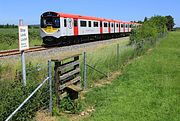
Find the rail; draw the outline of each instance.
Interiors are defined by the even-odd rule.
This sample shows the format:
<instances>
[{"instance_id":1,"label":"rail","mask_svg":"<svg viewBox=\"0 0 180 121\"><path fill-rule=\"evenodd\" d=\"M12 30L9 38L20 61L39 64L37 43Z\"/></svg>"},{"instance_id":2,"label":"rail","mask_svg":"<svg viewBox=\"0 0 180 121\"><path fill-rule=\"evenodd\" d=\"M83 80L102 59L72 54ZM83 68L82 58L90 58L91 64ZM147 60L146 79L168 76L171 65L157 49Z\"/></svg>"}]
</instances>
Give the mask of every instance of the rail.
<instances>
[{"instance_id":1,"label":"rail","mask_svg":"<svg viewBox=\"0 0 180 121\"><path fill-rule=\"evenodd\" d=\"M8 50L0 51L0 57L3 57L13 55L19 55L20 53L21 52L17 49L12 49L14 50ZM37 47L32 47L27 50L25 50L25 53L37 51L47 50L49 48L47 48L40 46L35 46Z\"/></svg>"}]
</instances>

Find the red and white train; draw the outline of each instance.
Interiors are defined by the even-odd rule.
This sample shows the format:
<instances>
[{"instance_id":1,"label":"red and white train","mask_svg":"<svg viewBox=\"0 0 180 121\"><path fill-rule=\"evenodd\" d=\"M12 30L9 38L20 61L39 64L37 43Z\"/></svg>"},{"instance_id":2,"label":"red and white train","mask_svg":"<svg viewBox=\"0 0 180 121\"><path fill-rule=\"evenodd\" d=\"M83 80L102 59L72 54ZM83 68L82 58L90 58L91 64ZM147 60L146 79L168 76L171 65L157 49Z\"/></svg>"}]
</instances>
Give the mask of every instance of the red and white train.
<instances>
[{"instance_id":1,"label":"red and white train","mask_svg":"<svg viewBox=\"0 0 180 121\"><path fill-rule=\"evenodd\" d=\"M142 24L137 23L120 21L119 20L115 20L100 18L85 16L70 14L69 14L54 12L48 11L50 12L46 12L41 15L41 22L40 35L43 40L43 43L48 44L60 43L63 41L68 42L72 41L76 43L76 42L81 41L88 41L100 39L106 39L128 35L131 31L132 28L140 26Z\"/></svg>"}]
</instances>

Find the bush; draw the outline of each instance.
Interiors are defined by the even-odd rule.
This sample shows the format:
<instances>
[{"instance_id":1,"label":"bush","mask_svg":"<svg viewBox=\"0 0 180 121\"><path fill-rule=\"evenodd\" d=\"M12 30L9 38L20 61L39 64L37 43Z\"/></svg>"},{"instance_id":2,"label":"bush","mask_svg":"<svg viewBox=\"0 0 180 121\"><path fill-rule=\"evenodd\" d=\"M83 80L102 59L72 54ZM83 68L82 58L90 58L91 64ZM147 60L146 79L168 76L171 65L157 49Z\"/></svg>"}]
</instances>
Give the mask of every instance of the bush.
<instances>
[{"instance_id":1,"label":"bush","mask_svg":"<svg viewBox=\"0 0 180 121\"><path fill-rule=\"evenodd\" d=\"M0 81L0 106L0 118L1 120L5 120L22 102L26 99L43 80L40 80L46 75L42 74L47 70L41 70L40 72L40 68L39 64L33 65L31 62L26 65L27 71L27 83L26 87L23 87L22 84L21 71L17 70L16 73L15 81L10 80L6 80ZM48 106L49 102L48 83L46 83L20 110L12 117L12 120L18 120L25 121L31 119L35 115L36 111L40 109ZM3 69L2 66L1 68L0 66L0 73Z\"/></svg>"},{"instance_id":2,"label":"bush","mask_svg":"<svg viewBox=\"0 0 180 121\"><path fill-rule=\"evenodd\" d=\"M158 38L162 36L159 35L164 35L162 34L167 33L167 30L166 25L167 21L165 17L161 16L153 16L155 17L151 17L147 22L146 20L140 28L133 29L131 34L130 37L130 43L128 44L133 45L135 45L136 49L136 51L141 52L145 49L147 49L143 47L150 47L146 45L151 45L151 46L155 45Z\"/></svg>"}]
</instances>

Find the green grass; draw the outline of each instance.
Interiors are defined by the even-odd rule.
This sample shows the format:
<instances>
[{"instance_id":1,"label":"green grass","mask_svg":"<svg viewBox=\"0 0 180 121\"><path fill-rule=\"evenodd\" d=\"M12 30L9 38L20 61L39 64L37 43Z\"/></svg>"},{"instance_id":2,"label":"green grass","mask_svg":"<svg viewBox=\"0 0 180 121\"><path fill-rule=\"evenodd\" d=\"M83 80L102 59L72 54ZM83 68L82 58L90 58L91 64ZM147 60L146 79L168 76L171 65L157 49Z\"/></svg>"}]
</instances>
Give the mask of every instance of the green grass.
<instances>
[{"instance_id":1,"label":"green grass","mask_svg":"<svg viewBox=\"0 0 180 121\"><path fill-rule=\"evenodd\" d=\"M134 51L132 47L130 46L126 46L129 42L129 40L128 39L123 42L120 41L119 43L114 43L107 46L104 46L100 48L93 51L87 51L87 64L91 66L108 76L112 75L114 71L118 70L119 69L118 66L121 67L125 62L129 59L133 57L133 51ZM87 68L87 87L91 87L94 86L94 83L99 80L105 77L103 74L99 73L88 67ZM117 44L119 44L119 60L117 57ZM83 63L81 66L81 70L83 70ZM118 60L119 64L119 65L117 63ZM83 60L82 58L81 60Z\"/></svg>"},{"instance_id":2,"label":"green grass","mask_svg":"<svg viewBox=\"0 0 180 121\"><path fill-rule=\"evenodd\" d=\"M0 50L16 49L18 49L18 28L0 28ZM39 29L35 28L34 29L30 28L29 29L29 39L30 47L37 45L41 45L42 43L42 39L40 37L39 33Z\"/></svg>"},{"instance_id":3,"label":"green grass","mask_svg":"<svg viewBox=\"0 0 180 121\"><path fill-rule=\"evenodd\" d=\"M180 32L170 32L167 38L162 39L155 49L151 52L146 54L140 58L135 60L130 64L123 69L123 75L114 80L113 83L101 88L95 88L91 91L87 93L86 98L86 104L94 106L96 111L92 113L90 117L81 120L90 121L151 121L180 121L180 47Z\"/></svg>"}]
</instances>

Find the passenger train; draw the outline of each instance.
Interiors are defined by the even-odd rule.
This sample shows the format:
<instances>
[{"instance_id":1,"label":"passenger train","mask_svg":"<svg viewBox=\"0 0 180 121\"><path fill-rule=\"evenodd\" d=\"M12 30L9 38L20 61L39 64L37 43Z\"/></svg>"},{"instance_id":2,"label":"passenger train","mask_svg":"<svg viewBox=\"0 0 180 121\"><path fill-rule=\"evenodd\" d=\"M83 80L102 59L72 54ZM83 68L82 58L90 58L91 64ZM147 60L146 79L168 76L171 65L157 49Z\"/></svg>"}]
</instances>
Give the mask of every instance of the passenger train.
<instances>
[{"instance_id":1,"label":"passenger train","mask_svg":"<svg viewBox=\"0 0 180 121\"><path fill-rule=\"evenodd\" d=\"M46 12L41 15L40 26L40 35L43 40L44 45L45 44L53 44L65 42L66 43L71 43L69 42L77 43L81 41L91 41L99 39L106 39L129 35L130 31L131 33L132 28L136 27L141 26L141 24L132 22L124 22L124 21L108 19L85 16L70 14L49 11L47 12Z\"/></svg>"}]
</instances>

